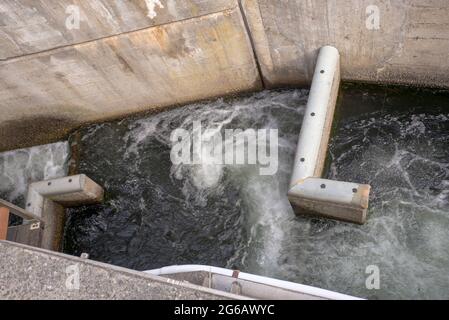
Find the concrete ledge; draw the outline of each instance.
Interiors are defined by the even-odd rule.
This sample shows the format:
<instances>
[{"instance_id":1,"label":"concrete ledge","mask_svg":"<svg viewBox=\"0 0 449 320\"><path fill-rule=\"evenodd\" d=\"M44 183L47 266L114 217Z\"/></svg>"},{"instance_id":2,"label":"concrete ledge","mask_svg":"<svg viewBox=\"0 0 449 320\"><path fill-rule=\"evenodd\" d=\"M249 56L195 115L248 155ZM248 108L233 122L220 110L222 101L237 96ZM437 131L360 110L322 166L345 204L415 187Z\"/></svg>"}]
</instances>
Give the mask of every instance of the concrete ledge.
<instances>
[{"instance_id":1,"label":"concrete ledge","mask_svg":"<svg viewBox=\"0 0 449 320\"><path fill-rule=\"evenodd\" d=\"M0 293L0 299L124 299L128 300L137 299L141 300L160 299L185 299L189 300L208 299L241 299L242 297L174 280L151 275L136 271L63 254L26 246L6 241L0 241Z\"/></svg>"},{"instance_id":2,"label":"concrete ledge","mask_svg":"<svg viewBox=\"0 0 449 320\"><path fill-rule=\"evenodd\" d=\"M157 5L154 0L104 0L86 1L58 0L58 6L51 6L51 1L40 1L8 0L1 3L2 16L0 20L2 28L0 34L0 60L31 54L59 47L72 45L139 30L145 28L193 18L237 7L236 0L160 0L161 6ZM66 23L73 13L74 6L79 9L80 17L80 23L79 28L67 28ZM154 7L145 4L153 2Z\"/></svg>"},{"instance_id":3,"label":"concrete ledge","mask_svg":"<svg viewBox=\"0 0 449 320\"><path fill-rule=\"evenodd\" d=\"M37 216L42 216L44 198L54 201L63 206L68 207L101 202L103 198L104 194L103 188L96 183L84 174L54 179L46 181L36 182L29 185L27 199L27 210Z\"/></svg>"}]
</instances>

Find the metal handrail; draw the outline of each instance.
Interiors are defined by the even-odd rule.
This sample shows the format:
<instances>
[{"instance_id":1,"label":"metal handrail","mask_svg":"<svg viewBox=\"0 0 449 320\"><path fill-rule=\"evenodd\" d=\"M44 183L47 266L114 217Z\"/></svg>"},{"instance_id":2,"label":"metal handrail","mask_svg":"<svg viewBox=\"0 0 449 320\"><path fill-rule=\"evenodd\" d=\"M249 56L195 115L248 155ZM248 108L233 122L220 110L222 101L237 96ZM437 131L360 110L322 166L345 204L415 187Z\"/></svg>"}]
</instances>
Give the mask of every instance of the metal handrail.
<instances>
[{"instance_id":1,"label":"metal handrail","mask_svg":"<svg viewBox=\"0 0 449 320\"><path fill-rule=\"evenodd\" d=\"M32 222L36 221L43 222L41 218L40 217L21 208L11 203L4 200L0 199L0 207L4 207L8 209L9 209L10 213L18 216L24 219L24 221L28 221Z\"/></svg>"}]
</instances>

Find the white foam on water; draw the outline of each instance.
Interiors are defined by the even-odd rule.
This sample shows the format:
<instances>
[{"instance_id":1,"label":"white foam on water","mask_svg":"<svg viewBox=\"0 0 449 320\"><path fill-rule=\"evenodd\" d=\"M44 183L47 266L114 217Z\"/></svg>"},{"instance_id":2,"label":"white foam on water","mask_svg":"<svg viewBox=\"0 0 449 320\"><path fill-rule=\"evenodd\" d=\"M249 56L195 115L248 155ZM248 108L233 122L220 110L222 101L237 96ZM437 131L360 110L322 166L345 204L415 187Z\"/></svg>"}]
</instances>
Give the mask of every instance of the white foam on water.
<instances>
[{"instance_id":1,"label":"white foam on water","mask_svg":"<svg viewBox=\"0 0 449 320\"><path fill-rule=\"evenodd\" d=\"M286 197L288 180L295 150L298 131L286 136L280 136L278 141L280 166L275 176L261 176L258 165L237 165L213 164L216 160L214 152L204 154L204 149L194 145L192 149L194 154L203 154L202 163L187 165L172 165L171 170L172 178L183 182L183 194L196 205L205 206L210 195L223 194L223 186L228 183L239 187L242 199L240 203L245 207L247 225L249 236L248 240L228 262L228 267L244 262L253 268L257 269L259 274L264 274L277 267L282 244L286 235L288 236L288 224L284 224L285 217L293 218L293 212ZM163 113L136 122L135 128L124 137L127 144L127 157L138 153L139 148L144 148L146 137L156 138L164 144L171 144L168 138L172 130L181 128L192 132L193 121L201 121L202 133L208 128L210 136L219 130L225 139L224 129L279 129L278 119L271 113L285 113L287 117L295 116L298 121L293 124L296 128L300 127L300 122L307 100L307 90L291 90L293 91L275 92L266 91L228 103L221 99L206 105L202 104L193 105ZM223 141L219 148L230 142L228 138ZM257 142L249 139L248 144Z\"/></svg>"},{"instance_id":2,"label":"white foam on water","mask_svg":"<svg viewBox=\"0 0 449 320\"><path fill-rule=\"evenodd\" d=\"M220 208L228 209L234 205L241 214L242 221L219 224L225 229L213 234L228 239L237 233L226 267L236 267L243 271L311 285L362 297L375 298L440 298L449 295L449 201L448 113L435 114L407 112L372 112L342 120L330 147L331 159L328 177L332 179L372 184L372 191L367 223L362 226L307 216L296 217L287 199L287 190L302 117L307 98L307 90L266 91L229 102L223 99L171 110L130 123L127 134L123 137L124 157L114 161L125 161L134 173L141 168L151 168L153 176L158 169L154 163L159 160L182 195L177 198L175 193L162 199L179 203L174 212L162 212L179 220L192 218L196 207L204 208L200 219L209 219L204 228L214 228L214 219L226 217L226 212L218 212L211 200L223 199ZM279 167L275 176L260 176L257 165L212 165L213 157L194 165L167 165L166 158L157 157L159 150L166 151L170 143L170 133L179 127L192 132L193 121L201 121L204 129L279 129ZM379 266L381 289L371 291L366 288L366 268L370 265ZM184 230L181 222L176 229L191 235L189 245L195 247L196 238L203 230L194 229ZM179 252L171 261L181 259L182 254L192 258L188 250ZM165 193L163 184L154 187L151 191ZM156 253L160 256L173 254L169 249ZM241 223L248 236L240 238ZM168 243L178 246L185 244L181 240ZM218 250L214 243L205 250ZM159 227L170 229L170 224ZM145 193L140 202L145 203ZM231 193L237 188L238 194Z\"/></svg>"},{"instance_id":3,"label":"white foam on water","mask_svg":"<svg viewBox=\"0 0 449 320\"><path fill-rule=\"evenodd\" d=\"M28 185L33 182L51 179L61 177L67 175L67 161L69 154L68 142L60 142L55 143L0 153L0 195L8 201L24 207L24 199L26 196Z\"/></svg>"},{"instance_id":4,"label":"white foam on water","mask_svg":"<svg viewBox=\"0 0 449 320\"><path fill-rule=\"evenodd\" d=\"M449 283L447 272L449 264L449 218L446 181L449 177L448 153L444 146L448 144L449 136L442 128L449 125L434 120L444 121L445 115L406 114L394 116L375 113L377 118L350 121L332 143L331 152L335 153L330 178L370 183L373 189L367 223L360 227L328 222L322 231L310 237L311 247L307 253L301 248L300 253L308 258L305 270L296 269L294 277L300 275L309 283L366 297L399 298L440 298L447 294ZM381 273L381 289L370 291L365 287L365 267L371 264L377 265ZM319 261L314 261L313 255L319 257Z\"/></svg>"}]
</instances>

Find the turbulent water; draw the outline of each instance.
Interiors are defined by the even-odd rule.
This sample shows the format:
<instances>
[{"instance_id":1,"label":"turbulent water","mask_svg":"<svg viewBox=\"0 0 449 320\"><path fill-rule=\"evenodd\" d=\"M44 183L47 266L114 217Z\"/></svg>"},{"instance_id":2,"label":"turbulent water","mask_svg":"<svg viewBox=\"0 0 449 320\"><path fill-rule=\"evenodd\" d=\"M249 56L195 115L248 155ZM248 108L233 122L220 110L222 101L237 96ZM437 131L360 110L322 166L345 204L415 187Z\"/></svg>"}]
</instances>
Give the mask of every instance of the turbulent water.
<instances>
[{"instance_id":1,"label":"turbulent water","mask_svg":"<svg viewBox=\"0 0 449 320\"><path fill-rule=\"evenodd\" d=\"M71 210L66 231L65 251L72 254L90 253L90 258L142 270L176 264L196 263L235 268L248 272L307 284L368 298L441 298L449 296L449 97L445 92L416 91L348 86L343 91L337 124L331 144L328 176L335 179L372 184L372 193L368 221L364 226L294 215L286 196L296 144L307 97L307 90L266 91L242 98L192 105L136 120L132 119L92 126L83 130L72 139L79 149L79 172L85 173L104 186L107 192L105 204ZM225 129L271 128L279 130L279 168L275 176L261 176L256 165L173 165L170 159L170 133L177 128L191 129L193 120L201 120L204 128ZM367 290L365 283L367 278L366 267L376 265L380 272L380 290Z\"/></svg>"},{"instance_id":2,"label":"turbulent water","mask_svg":"<svg viewBox=\"0 0 449 320\"><path fill-rule=\"evenodd\" d=\"M39 181L65 176L67 173L67 162L69 154L68 145L66 141L57 143L39 146L0 153L0 198L11 202L24 208L27 189L29 183Z\"/></svg>"},{"instance_id":3,"label":"turbulent water","mask_svg":"<svg viewBox=\"0 0 449 320\"><path fill-rule=\"evenodd\" d=\"M71 213L68 223L65 250L77 254L88 251L92 258L142 270L176 264L198 263L226 267L243 267L249 264L263 269L268 264L275 265L280 243L259 235L265 233L277 236L281 233L273 222L287 211L291 210L285 197L286 185L279 183L276 177L261 178L256 166L172 165L170 158L170 135L174 129L181 128L191 130L193 121L201 121L204 128L213 128L220 130L235 128L280 128L279 143L284 152L280 152L282 166L278 173L286 178L290 169L296 136L299 131L306 98L306 91L265 92L241 99L229 101L220 100L207 104L197 104L169 111L140 120L127 120L90 127L81 133L82 138L78 142L80 153L80 170L105 186L107 199L104 205L86 207ZM263 255L261 250L253 250L258 257L248 260L248 248L264 247L266 251Z\"/></svg>"},{"instance_id":4,"label":"turbulent water","mask_svg":"<svg viewBox=\"0 0 449 320\"><path fill-rule=\"evenodd\" d=\"M326 224L309 243L314 248L312 252L318 254L317 244L327 243L331 246L321 251L330 257L321 261L321 268L327 269L328 279L317 281L324 286L342 288L346 291L369 297L392 298L440 298L449 298L449 92L420 91L378 88L369 91L349 87L344 97L340 115L341 119L330 149L332 158L329 174L330 178L370 183L373 189L367 224L356 229L340 224ZM366 264L377 265L380 271L380 291L363 291L363 281L357 275ZM311 276L321 276L309 269ZM346 287L341 286L346 281Z\"/></svg>"}]
</instances>

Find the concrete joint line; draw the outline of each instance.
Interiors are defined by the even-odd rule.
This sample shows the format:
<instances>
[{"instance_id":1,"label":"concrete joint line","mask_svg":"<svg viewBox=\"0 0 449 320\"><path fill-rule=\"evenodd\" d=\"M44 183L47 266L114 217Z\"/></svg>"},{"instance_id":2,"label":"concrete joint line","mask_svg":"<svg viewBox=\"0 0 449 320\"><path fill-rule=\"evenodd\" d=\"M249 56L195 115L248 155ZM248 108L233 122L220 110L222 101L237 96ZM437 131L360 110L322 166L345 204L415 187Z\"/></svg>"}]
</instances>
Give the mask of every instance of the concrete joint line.
<instances>
[{"instance_id":1,"label":"concrete joint line","mask_svg":"<svg viewBox=\"0 0 449 320\"><path fill-rule=\"evenodd\" d=\"M242 4L242 0L237 0L246 33L247 34L253 55L254 59L262 86L263 89L266 89L266 85L265 83L263 74L259 58L258 57L256 48L254 38L252 34L251 29L248 22L248 19L245 12L244 5Z\"/></svg>"},{"instance_id":2,"label":"concrete joint line","mask_svg":"<svg viewBox=\"0 0 449 320\"><path fill-rule=\"evenodd\" d=\"M215 11L192 17L183 18L178 20L165 22L153 25L148 25L143 27L111 34L92 39L82 41L58 46L46 49L40 51L2 58L0 58L0 63L7 62L19 61L32 56L41 56L48 53L58 52L67 48L71 48L80 46L104 40L109 39L115 39L121 36L135 33L149 29L159 27L163 27L172 24L180 23L196 19L201 19L219 14L223 14L225 15L237 10L238 6L234 6L223 10Z\"/></svg>"},{"instance_id":3,"label":"concrete joint line","mask_svg":"<svg viewBox=\"0 0 449 320\"><path fill-rule=\"evenodd\" d=\"M356 183L336 181L321 178L324 166L335 107L337 99L340 81L340 57L337 48L326 46L320 49L317 61L298 143L288 195L289 200L297 214L310 213L336 219L361 224L365 223L369 199L370 186Z\"/></svg>"}]
</instances>

